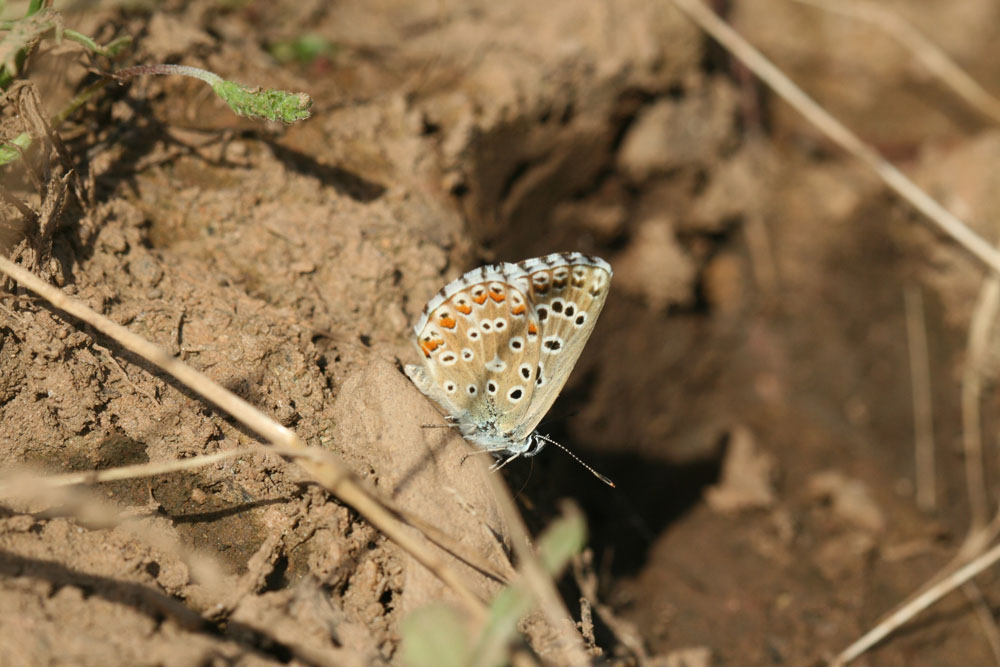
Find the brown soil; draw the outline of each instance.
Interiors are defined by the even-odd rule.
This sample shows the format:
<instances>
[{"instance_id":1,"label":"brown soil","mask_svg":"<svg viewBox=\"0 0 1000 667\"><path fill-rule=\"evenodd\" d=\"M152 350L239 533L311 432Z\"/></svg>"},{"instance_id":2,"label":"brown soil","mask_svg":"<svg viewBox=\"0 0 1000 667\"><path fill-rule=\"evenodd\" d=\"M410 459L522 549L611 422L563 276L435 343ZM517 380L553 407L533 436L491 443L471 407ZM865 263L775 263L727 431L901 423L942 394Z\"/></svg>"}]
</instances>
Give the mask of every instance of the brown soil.
<instances>
[{"instance_id":1,"label":"brown soil","mask_svg":"<svg viewBox=\"0 0 1000 667\"><path fill-rule=\"evenodd\" d=\"M308 441L334 450L376 488L471 548L500 563L493 503L460 463L467 446L445 431L419 428L440 418L399 369L416 358L409 330L427 299L445 283L480 263L572 250L604 256L616 269L611 295L587 349L544 429L618 484L609 489L555 448L504 469L531 528L540 531L571 497L588 517L591 567L612 620L595 615L595 640L606 656L633 664L628 627L663 665L809 665L836 654L950 559L967 528L958 388L966 331L985 272L766 92L667 2L168 3L154 10L108 8L64 15L65 25L105 40L120 32L136 36L127 61L189 63L250 84L308 92L314 99L312 119L286 128L237 119L198 82L153 77L106 89L59 130L66 151L33 157L35 173L4 172L3 186L39 214L33 223L5 202L0 237L4 252L252 402ZM307 483L276 456L232 460L189 473L102 485L77 505L124 508L131 520L110 526L56 504L0 503L0 665L399 664L400 622L409 612L450 593L349 508ZM254 443L253 435L162 373L17 287L0 297L0 467L26 463L54 472L173 460ZM878 30L795 2L733 2L727 18L825 104L990 240L996 240L998 133L913 64L912 57ZM968 599L955 594L862 659L871 665L992 665L991 649ZM909 288L924 294L937 436L937 510L921 513L914 498L913 414L903 292ZM1000 11L991 2L968 0L960 13L906 2L891 3L990 87L1000 78L994 47ZM76 49L48 44L29 70L47 116L90 81ZM267 48L305 33L321 35L336 49L307 63L278 63ZM568 576L561 591L578 618L580 591ZM23 118L7 107L3 136L20 131ZM988 611L999 603L991 579L979 581ZM996 420L995 395L988 394L985 434Z\"/></svg>"}]
</instances>

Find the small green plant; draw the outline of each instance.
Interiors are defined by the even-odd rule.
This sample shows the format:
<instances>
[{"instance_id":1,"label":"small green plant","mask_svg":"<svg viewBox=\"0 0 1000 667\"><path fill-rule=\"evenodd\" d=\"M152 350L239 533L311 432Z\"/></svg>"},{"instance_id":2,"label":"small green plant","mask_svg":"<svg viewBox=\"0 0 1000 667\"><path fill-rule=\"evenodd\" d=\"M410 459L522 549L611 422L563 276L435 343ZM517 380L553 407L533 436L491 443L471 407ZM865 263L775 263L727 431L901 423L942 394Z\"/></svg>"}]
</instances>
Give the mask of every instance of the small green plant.
<instances>
[{"instance_id":1,"label":"small green plant","mask_svg":"<svg viewBox=\"0 0 1000 667\"><path fill-rule=\"evenodd\" d=\"M131 44L131 37L127 36L116 38L106 45L99 45L89 37L78 32L64 27L61 15L51 8L51 0L31 0L24 16L19 19L0 21L0 33L4 34L0 42L0 88L6 90L21 71L29 55L43 38L54 38L57 43L65 39L79 43L88 51L96 56L115 57Z\"/></svg>"},{"instance_id":2,"label":"small green plant","mask_svg":"<svg viewBox=\"0 0 1000 667\"><path fill-rule=\"evenodd\" d=\"M248 86L226 80L211 72L193 67L169 64L152 64L135 66L109 73L77 95L69 104L51 120L55 129L72 113L110 82L122 83L133 77L143 75L181 75L196 78L209 84L218 97L238 115L253 119L290 123L309 118L312 99L306 94ZM118 56L131 44L131 36L119 37L102 46L87 36L63 26L62 16L51 8L51 0L31 0L24 16L17 19L0 21L0 89L6 91L23 72L25 64L33 51L43 39L53 39L58 43L65 39L78 43L89 55L110 58ZM32 137L25 131L9 142L0 144L0 166L17 160L31 144ZM0 12L5 4L0 0Z\"/></svg>"},{"instance_id":3,"label":"small green plant","mask_svg":"<svg viewBox=\"0 0 1000 667\"><path fill-rule=\"evenodd\" d=\"M312 33L308 33L288 40L276 41L268 46L268 51L277 62L282 63L296 62L303 64L309 64L321 58L331 59L336 55L337 47L334 43L322 36Z\"/></svg>"},{"instance_id":4,"label":"small green plant","mask_svg":"<svg viewBox=\"0 0 1000 667\"><path fill-rule=\"evenodd\" d=\"M218 97L222 100L238 115L254 119L277 121L288 123L306 119L310 116L311 99L306 93L293 93L275 89L251 88L238 83L226 80L211 72L194 67L168 64L157 64L153 65L142 65L120 70L113 75L116 80L123 82L135 76L152 74L167 75L183 75L201 80L209 84Z\"/></svg>"},{"instance_id":5,"label":"small green plant","mask_svg":"<svg viewBox=\"0 0 1000 667\"><path fill-rule=\"evenodd\" d=\"M486 622L481 628L470 628L462 614L450 605L436 603L415 611L402 622L402 655L405 662L413 667L456 667L479 666L490 667L507 664L509 660L508 648L517 634L517 623L533 608L535 596L522 580L502 589L490 606ZM575 554L580 553L586 541L586 524L581 514L572 513L555 521L538 539L538 555L545 570L552 576L557 576Z\"/></svg>"}]
</instances>

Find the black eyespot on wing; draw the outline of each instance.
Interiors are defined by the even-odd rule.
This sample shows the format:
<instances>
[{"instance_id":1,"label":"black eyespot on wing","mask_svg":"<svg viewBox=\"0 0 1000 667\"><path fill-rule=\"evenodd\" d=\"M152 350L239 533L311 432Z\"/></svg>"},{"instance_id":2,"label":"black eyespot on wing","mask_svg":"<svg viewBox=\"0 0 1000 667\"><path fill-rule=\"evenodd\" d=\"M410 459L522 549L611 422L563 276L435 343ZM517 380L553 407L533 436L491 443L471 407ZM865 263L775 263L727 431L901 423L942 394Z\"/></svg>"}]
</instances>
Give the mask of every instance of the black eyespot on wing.
<instances>
[{"instance_id":1,"label":"black eyespot on wing","mask_svg":"<svg viewBox=\"0 0 1000 667\"><path fill-rule=\"evenodd\" d=\"M561 313L563 310L563 303L557 300L552 303L551 307L554 313Z\"/></svg>"},{"instance_id":2,"label":"black eyespot on wing","mask_svg":"<svg viewBox=\"0 0 1000 667\"><path fill-rule=\"evenodd\" d=\"M468 385L466 389L468 394L471 395L476 395L478 390L476 386L471 384L469 385Z\"/></svg>"},{"instance_id":3,"label":"black eyespot on wing","mask_svg":"<svg viewBox=\"0 0 1000 667\"><path fill-rule=\"evenodd\" d=\"M557 351L561 349L562 345L561 341L554 339L549 339L544 342L543 345L545 348L551 351Z\"/></svg>"},{"instance_id":4,"label":"black eyespot on wing","mask_svg":"<svg viewBox=\"0 0 1000 667\"><path fill-rule=\"evenodd\" d=\"M580 314L576 318L575 322L577 326L582 326L584 323L586 319L584 315Z\"/></svg>"},{"instance_id":5,"label":"black eyespot on wing","mask_svg":"<svg viewBox=\"0 0 1000 667\"><path fill-rule=\"evenodd\" d=\"M548 310L543 307L537 309L537 311L539 322L543 322L547 319L548 315Z\"/></svg>"},{"instance_id":6,"label":"black eyespot on wing","mask_svg":"<svg viewBox=\"0 0 1000 667\"><path fill-rule=\"evenodd\" d=\"M518 388L511 391L509 395L512 400L519 400L523 395L523 391L519 388Z\"/></svg>"},{"instance_id":7,"label":"black eyespot on wing","mask_svg":"<svg viewBox=\"0 0 1000 667\"><path fill-rule=\"evenodd\" d=\"M520 372L521 376L525 379L530 379L531 375L531 371L530 367L522 366L520 370Z\"/></svg>"},{"instance_id":8,"label":"black eyespot on wing","mask_svg":"<svg viewBox=\"0 0 1000 667\"><path fill-rule=\"evenodd\" d=\"M568 318L573 316L575 312L574 305L570 304L566 306L564 315Z\"/></svg>"},{"instance_id":9,"label":"black eyespot on wing","mask_svg":"<svg viewBox=\"0 0 1000 667\"><path fill-rule=\"evenodd\" d=\"M497 390L497 386L495 382L491 381L490 380L487 384L487 389L489 393L494 394L495 394Z\"/></svg>"}]
</instances>

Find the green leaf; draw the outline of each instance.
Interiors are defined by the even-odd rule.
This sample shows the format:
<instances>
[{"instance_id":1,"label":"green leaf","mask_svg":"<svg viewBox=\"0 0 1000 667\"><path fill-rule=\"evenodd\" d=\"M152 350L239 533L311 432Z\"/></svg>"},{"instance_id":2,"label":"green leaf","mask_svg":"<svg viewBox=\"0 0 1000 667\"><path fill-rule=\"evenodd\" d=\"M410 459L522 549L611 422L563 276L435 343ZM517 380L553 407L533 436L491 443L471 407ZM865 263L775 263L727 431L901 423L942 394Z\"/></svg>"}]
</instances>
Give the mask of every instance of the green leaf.
<instances>
[{"instance_id":1,"label":"green leaf","mask_svg":"<svg viewBox=\"0 0 1000 667\"><path fill-rule=\"evenodd\" d=\"M310 116L311 99L306 93L295 93L274 89L252 88L230 81L223 80L211 87L238 115L254 119L275 120L288 123L306 119Z\"/></svg>"},{"instance_id":2,"label":"green leaf","mask_svg":"<svg viewBox=\"0 0 1000 667\"><path fill-rule=\"evenodd\" d=\"M522 580L500 592L491 605L487 623L476 645L472 664L491 667L508 663L507 648L517 634L517 624L531 609L535 603L534 594L527 588ZM582 514L574 511L552 523L538 540L538 555L542 565L547 572L554 576L561 572L572 557L581 551L586 542L586 524Z\"/></svg>"},{"instance_id":3,"label":"green leaf","mask_svg":"<svg viewBox=\"0 0 1000 667\"><path fill-rule=\"evenodd\" d=\"M578 512L572 512L552 523L539 539L538 544L539 557L544 568L554 576L561 572L571 558L580 552L586 543L586 523L583 516Z\"/></svg>"},{"instance_id":4,"label":"green leaf","mask_svg":"<svg viewBox=\"0 0 1000 667\"><path fill-rule=\"evenodd\" d=\"M0 144L0 167L21 158L21 151L26 150L30 145L32 141L30 134L23 132L10 142L6 143Z\"/></svg>"},{"instance_id":5,"label":"green leaf","mask_svg":"<svg viewBox=\"0 0 1000 667\"><path fill-rule=\"evenodd\" d=\"M469 631L458 611L451 606L444 603L435 603L409 614L401 623L401 649L403 661L412 667L465 667L468 663L469 656L468 635Z\"/></svg>"},{"instance_id":6,"label":"green leaf","mask_svg":"<svg viewBox=\"0 0 1000 667\"><path fill-rule=\"evenodd\" d=\"M238 83L222 79L215 73L195 67L171 64L153 64L129 67L115 72L114 78L120 82L126 81L136 76L149 75L180 75L196 78L209 84L219 97L238 115L250 118L277 121L288 123L306 119L310 116L311 99L306 93L294 93L277 89L251 88Z\"/></svg>"},{"instance_id":7,"label":"green leaf","mask_svg":"<svg viewBox=\"0 0 1000 667\"><path fill-rule=\"evenodd\" d=\"M267 49L279 63L298 62L304 64L308 64L322 57L332 57L337 49L335 44L326 38L314 33L308 33L294 39L278 41L271 44Z\"/></svg>"},{"instance_id":8,"label":"green leaf","mask_svg":"<svg viewBox=\"0 0 1000 667\"><path fill-rule=\"evenodd\" d=\"M50 9L45 9L31 13L20 19L3 22L0 26L5 32L0 42L0 87L6 88L18 73L23 65L28 53L37 43L46 32L55 28L58 32L61 25L61 19L57 13Z\"/></svg>"}]
</instances>

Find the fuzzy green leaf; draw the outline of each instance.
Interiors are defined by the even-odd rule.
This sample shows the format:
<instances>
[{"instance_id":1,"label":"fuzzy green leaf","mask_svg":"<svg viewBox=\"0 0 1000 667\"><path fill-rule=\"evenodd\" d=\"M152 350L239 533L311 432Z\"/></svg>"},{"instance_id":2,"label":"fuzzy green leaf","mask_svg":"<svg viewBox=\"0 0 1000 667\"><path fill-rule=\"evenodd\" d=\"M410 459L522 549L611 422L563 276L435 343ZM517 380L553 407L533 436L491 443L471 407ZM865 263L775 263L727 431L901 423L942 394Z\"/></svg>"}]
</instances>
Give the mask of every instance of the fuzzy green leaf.
<instances>
[{"instance_id":1,"label":"fuzzy green leaf","mask_svg":"<svg viewBox=\"0 0 1000 667\"><path fill-rule=\"evenodd\" d=\"M522 581L501 591L490 606L488 621L477 643L472 664L493 666L505 664L507 660L507 647L517 634L517 624L531 609L535 602L533 594ZM551 524L538 540L538 555L542 565L548 573L554 576L559 574L573 556L581 551L586 541L586 524L582 515L577 512L572 512Z\"/></svg>"},{"instance_id":2,"label":"fuzzy green leaf","mask_svg":"<svg viewBox=\"0 0 1000 667\"><path fill-rule=\"evenodd\" d=\"M404 663L414 667L464 667L469 664L468 629L458 611L449 605L442 603L435 603L409 614L401 624L402 643L401 650Z\"/></svg>"},{"instance_id":3,"label":"fuzzy green leaf","mask_svg":"<svg viewBox=\"0 0 1000 667\"><path fill-rule=\"evenodd\" d=\"M306 93L293 93L276 89L252 88L233 82L224 80L212 86L216 93L224 101L240 116L256 119L279 121L286 123L307 119L310 115L309 109L313 103Z\"/></svg>"},{"instance_id":4,"label":"fuzzy green leaf","mask_svg":"<svg viewBox=\"0 0 1000 667\"><path fill-rule=\"evenodd\" d=\"M21 158L21 152L29 147L32 141L30 134L26 133L21 133L9 143L0 144L0 166L5 165Z\"/></svg>"}]
</instances>

